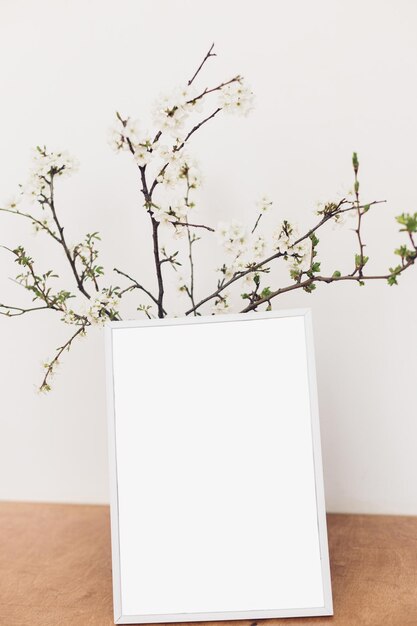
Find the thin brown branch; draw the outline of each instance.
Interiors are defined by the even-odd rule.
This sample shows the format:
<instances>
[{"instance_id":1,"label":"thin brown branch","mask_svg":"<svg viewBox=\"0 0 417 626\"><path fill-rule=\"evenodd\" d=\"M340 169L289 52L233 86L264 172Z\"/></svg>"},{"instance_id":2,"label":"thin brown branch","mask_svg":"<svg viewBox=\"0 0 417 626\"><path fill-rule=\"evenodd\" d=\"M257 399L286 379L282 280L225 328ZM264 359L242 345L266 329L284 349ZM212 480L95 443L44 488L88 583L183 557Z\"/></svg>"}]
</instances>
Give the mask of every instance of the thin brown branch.
<instances>
[{"instance_id":1,"label":"thin brown branch","mask_svg":"<svg viewBox=\"0 0 417 626\"><path fill-rule=\"evenodd\" d=\"M119 295L121 295L126 292L135 289L141 290L143 292L158 306L158 301L156 297L147 289L141 284L133 278L128 274L114 267L113 271L122 276L128 279L132 284L127 288L125 290L121 291Z\"/></svg>"},{"instance_id":2,"label":"thin brown branch","mask_svg":"<svg viewBox=\"0 0 417 626\"><path fill-rule=\"evenodd\" d=\"M222 109L221 107L218 107L214 112L192 128L186 136L182 143L176 148L176 152L182 149L186 143L194 133L198 130L206 123L210 120L214 118Z\"/></svg>"},{"instance_id":3,"label":"thin brown branch","mask_svg":"<svg viewBox=\"0 0 417 626\"><path fill-rule=\"evenodd\" d=\"M215 229L206 225L202 224L196 224L187 222L175 221L170 223L175 226L181 226L193 228L198 228L205 229L211 232L215 232Z\"/></svg>"},{"instance_id":4,"label":"thin brown branch","mask_svg":"<svg viewBox=\"0 0 417 626\"><path fill-rule=\"evenodd\" d=\"M216 54L212 52L214 47L214 43L213 43L210 48L206 55L197 69L192 77L188 82L188 86L190 86L194 81L202 69L204 65L208 60L210 58L216 56Z\"/></svg>"},{"instance_id":5,"label":"thin brown branch","mask_svg":"<svg viewBox=\"0 0 417 626\"><path fill-rule=\"evenodd\" d=\"M221 90L224 87L228 85L237 82L241 82L242 78L239 74L231 79L222 83L221 83L215 87L209 89L207 88L197 96L187 101L187 104L193 104L208 94Z\"/></svg>"},{"instance_id":6,"label":"thin brown branch","mask_svg":"<svg viewBox=\"0 0 417 626\"><path fill-rule=\"evenodd\" d=\"M388 274L374 275L352 275L352 274L340 276L315 276L304 281L287 286L270 293L267 297L263 298L256 302L256 306L261 305L284 293L308 287L315 283L322 282L329 284L336 282L347 281L362 283L377 280L387 280L392 276L392 272ZM410 267L415 264L416 256L414 256L399 270L395 273L397 277ZM251 304L241 310L241 313L252 311L255 307Z\"/></svg>"},{"instance_id":7,"label":"thin brown branch","mask_svg":"<svg viewBox=\"0 0 417 626\"><path fill-rule=\"evenodd\" d=\"M47 203L49 206L55 223L58 230L60 242L63 248L68 261L80 292L88 299L92 298L85 288L82 280L78 272L75 261L68 247L64 234L64 228L61 224L58 218L55 206L54 197L54 187L53 176L49 182L50 190L50 197Z\"/></svg>"},{"instance_id":8,"label":"thin brown branch","mask_svg":"<svg viewBox=\"0 0 417 626\"><path fill-rule=\"evenodd\" d=\"M200 129L203 125L213 118L223 109L217 108L213 113L204 119L192 128L186 136L180 145L175 148L175 152L180 151L184 147L186 143L196 131ZM148 193L148 198L150 202L153 192L156 187L159 183L158 179L163 175L167 168L169 164L165 162L165 164L158 173L153 182ZM143 192L145 196L146 199L145 191Z\"/></svg>"},{"instance_id":9,"label":"thin brown branch","mask_svg":"<svg viewBox=\"0 0 417 626\"><path fill-rule=\"evenodd\" d=\"M0 211L9 213L20 216L25 217L29 219L36 224L42 229L48 233L53 239L59 243L61 243L60 238L48 227L40 220L39 220L30 214L22 212L18 210L7 209L5 208L0 208Z\"/></svg>"},{"instance_id":10,"label":"thin brown branch","mask_svg":"<svg viewBox=\"0 0 417 626\"><path fill-rule=\"evenodd\" d=\"M85 333L85 328L91 324L85 319L85 322L70 338L67 342L57 349L57 353L55 357L47 364L46 371L42 382L40 386L40 391L50 391L49 379L52 374L54 369L58 363L60 358L64 351L69 350L71 347L73 342L76 338L78 336Z\"/></svg>"},{"instance_id":11,"label":"thin brown branch","mask_svg":"<svg viewBox=\"0 0 417 626\"><path fill-rule=\"evenodd\" d=\"M256 221L251 231L251 234L253 234L256 230L262 217L263 213L260 213L258 216Z\"/></svg>"},{"instance_id":12,"label":"thin brown branch","mask_svg":"<svg viewBox=\"0 0 417 626\"><path fill-rule=\"evenodd\" d=\"M219 287L212 293L208 296L204 298L193 307L186 311L184 315L188 315L199 309L202 305L215 298L225 289L249 273L254 272L261 268L266 264L276 259L286 256L286 254L278 251L250 268L242 272L239 272L228 280L219 285ZM324 215L317 224L300 237L293 243L293 247L297 246L298 244L307 239L327 222L335 217L336 215L350 211L355 210L356 206L350 206L346 208L341 208L348 202L344 199L339 202L337 210L329 214ZM381 203L386 201L374 201L365 206L370 206Z\"/></svg>"},{"instance_id":13,"label":"thin brown branch","mask_svg":"<svg viewBox=\"0 0 417 626\"><path fill-rule=\"evenodd\" d=\"M30 312L48 309L54 310L58 310L53 307L48 305L36 307L26 308L11 306L3 304L0 304L0 309L5 309L5 311L0 310L0 315L5 315L3 316L9 317L20 316Z\"/></svg>"}]
</instances>

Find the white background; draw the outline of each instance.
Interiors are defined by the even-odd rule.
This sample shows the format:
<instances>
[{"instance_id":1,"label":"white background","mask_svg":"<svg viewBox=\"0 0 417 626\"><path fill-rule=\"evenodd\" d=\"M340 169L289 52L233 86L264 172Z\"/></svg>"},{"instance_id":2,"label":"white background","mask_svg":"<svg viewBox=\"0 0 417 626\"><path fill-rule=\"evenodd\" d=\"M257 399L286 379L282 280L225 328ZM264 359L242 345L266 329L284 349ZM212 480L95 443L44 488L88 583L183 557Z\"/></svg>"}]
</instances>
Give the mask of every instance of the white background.
<instances>
[{"instance_id":1,"label":"white background","mask_svg":"<svg viewBox=\"0 0 417 626\"><path fill-rule=\"evenodd\" d=\"M416 126L417 94L415 79L417 5L411 0L389 1L240 1L93 1L83 2L2 0L0 7L2 98L0 124L0 199L5 202L27 175L30 148L37 144L69 149L82 162L79 173L62 184L59 202L71 241L87 231L100 230L103 238L103 262L108 269L118 264L152 285L149 227L140 209L134 165L108 150L106 135L116 110L142 118L157 94L188 77L213 40L219 56L207 69L207 84L237 72L246 76L257 95L256 111L246 119L219 117L192 144L206 176L199 217L214 225L221 219L239 218L251 223L255 215L253 203L261 193L268 193L276 202L276 212L264 225L273 227L285 217L306 226L313 224L316 201L332 199L351 185L351 152L359 151L361 187L367 200L382 199L389 201L368 217L364 232L371 271L384 271L395 261L392 251L401 241L393 217L400 212L416 210ZM312 306L314 318L327 506L332 511L417 514L415 382L415 356L417 348L416 273L411 270L396 289L377 283L361 289L355 285L321 286L313 296L301 293L276 300L275 307ZM35 314L30 318L0 319L1 377L0 497L8 499L97 502L108 501L104 380L103 337L98 329L66 356L51 396L39 398L33 389L40 376L40 364L68 335L54 315ZM63 261L22 223L1 215L0 243L12 246L24 241L42 268L65 272ZM325 270L351 269L352 234L329 229L321 242ZM0 301L27 302L17 286L6 278L17 273L6 253L1 252ZM214 241L206 245L197 269L203 280L202 295L213 285L219 252Z\"/></svg>"}]
</instances>

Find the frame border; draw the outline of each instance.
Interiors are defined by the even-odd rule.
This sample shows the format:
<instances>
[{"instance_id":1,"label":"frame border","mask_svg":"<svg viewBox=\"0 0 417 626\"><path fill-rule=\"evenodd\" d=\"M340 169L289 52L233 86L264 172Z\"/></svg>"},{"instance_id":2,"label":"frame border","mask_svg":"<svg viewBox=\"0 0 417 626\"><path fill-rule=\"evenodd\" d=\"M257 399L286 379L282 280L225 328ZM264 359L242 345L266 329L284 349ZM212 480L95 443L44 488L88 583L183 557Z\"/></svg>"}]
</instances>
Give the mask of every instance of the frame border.
<instances>
[{"instance_id":1,"label":"frame border","mask_svg":"<svg viewBox=\"0 0 417 626\"><path fill-rule=\"evenodd\" d=\"M126 624L242 620L273 618L328 616L333 615L333 608L327 531L318 402L318 398L311 308L304 308L255 313L157 319L147 320L134 320L106 323L105 333L107 414L108 418L108 442L110 497L112 566L114 624ZM323 607L276 609L245 611L171 614L133 615L124 615L122 611L121 579L119 537L119 520L117 458L114 391L113 358L113 331L128 328L181 325L188 324L219 323L300 316L304 318L311 419L311 435L313 451L318 528L320 548L324 603Z\"/></svg>"}]
</instances>

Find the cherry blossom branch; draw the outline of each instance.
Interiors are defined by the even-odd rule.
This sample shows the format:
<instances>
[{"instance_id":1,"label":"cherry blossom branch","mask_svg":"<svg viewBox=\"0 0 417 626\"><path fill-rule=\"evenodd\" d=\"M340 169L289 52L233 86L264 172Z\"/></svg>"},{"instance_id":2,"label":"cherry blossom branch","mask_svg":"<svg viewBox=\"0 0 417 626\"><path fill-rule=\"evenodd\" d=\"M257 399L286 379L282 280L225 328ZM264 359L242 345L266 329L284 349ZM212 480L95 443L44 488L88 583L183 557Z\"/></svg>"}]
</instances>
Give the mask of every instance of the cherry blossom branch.
<instances>
[{"instance_id":1,"label":"cherry blossom branch","mask_svg":"<svg viewBox=\"0 0 417 626\"><path fill-rule=\"evenodd\" d=\"M340 276L315 276L304 281L290 285L286 287L277 290L268 294L268 297L261 298L257 301L249 305L240 311L242 313L253 311L259 306L265 303L269 303L273 299L282 294L299 289L305 289L318 282L323 282L330 284L334 282L347 281L351 281L359 283L359 284L375 280L389 280L392 276L392 272L387 274L375 275L364 275L356 276L351 274ZM396 272L396 276L400 275L410 267L415 264L417 254Z\"/></svg>"},{"instance_id":2,"label":"cherry blossom branch","mask_svg":"<svg viewBox=\"0 0 417 626\"><path fill-rule=\"evenodd\" d=\"M50 362L45 364L45 369L46 371L40 387L40 392L48 392L51 388L49 382L50 377L52 376L61 356L65 351L69 351L74 341L77 337L81 335L85 335L86 327L90 325L87 319L84 324L77 329L74 333L62 346L57 349L57 354Z\"/></svg>"},{"instance_id":3,"label":"cherry blossom branch","mask_svg":"<svg viewBox=\"0 0 417 626\"><path fill-rule=\"evenodd\" d=\"M181 144L175 147L174 151L179 152L184 147L187 142L195 132L199 130L203 125L215 117L222 109L221 107L218 107L213 113L204 119L192 128L181 143ZM164 174L169 164L170 163L166 163L161 169L158 174L153 181L151 185L149 193L151 197L156 187L159 183L158 179Z\"/></svg>"},{"instance_id":4,"label":"cherry blossom branch","mask_svg":"<svg viewBox=\"0 0 417 626\"><path fill-rule=\"evenodd\" d=\"M226 289L250 273L254 273L265 265L277 259L287 256L284 252L278 251L255 264L249 269L239 272L228 280L224 282L214 291L185 312L187 316L196 311L202 306L208 302L216 298ZM319 222L296 240L293 245L294 247L308 239L319 229L330 220L341 214L358 209L355 205L350 204L348 208L343 208L347 201L343 198L335 207L333 211L323 215ZM370 206L381 203L386 201L374 201L364 206Z\"/></svg>"},{"instance_id":5,"label":"cherry blossom branch","mask_svg":"<svg viewBox=\"0 0 417 626\"><path fill-rule=\"evenodd\" d=\"M229 80L221 83L216 86L212 88L207 88L202 91L199 95L187 101L187 104L194 104L201 99L207 95L214 92L219 91L223 88L233 83L242 81L242 76L238 75Z\"/></svg>"}]
</instances>

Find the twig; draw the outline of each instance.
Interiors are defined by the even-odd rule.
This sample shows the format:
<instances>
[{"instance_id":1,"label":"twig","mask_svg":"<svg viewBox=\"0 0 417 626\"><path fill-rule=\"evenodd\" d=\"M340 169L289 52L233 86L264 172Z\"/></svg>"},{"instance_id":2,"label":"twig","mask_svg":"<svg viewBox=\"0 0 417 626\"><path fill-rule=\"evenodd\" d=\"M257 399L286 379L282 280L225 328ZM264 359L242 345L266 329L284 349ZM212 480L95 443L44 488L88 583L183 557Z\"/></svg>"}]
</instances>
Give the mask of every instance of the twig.
<instances>
[{"instance_id":1,"label":"twig","mask_svg":"<svg viewBox=\"0 0 417 626\"><path fill-rule=\"evenodd\" d=\"M25 217L29 219L34 223L38 225L41 229L45 230L51 237L59 243L62 243L59 237L41 221L36 218L30 214L15 210L3 208L0 208L0 211L10 213L16 215Z\"/></svg>"},{"instance_id":2,"label":"twig","mask_svg":"<svg viewBox=\"0 0 417 626\"><path fill-rule=\"evenodd\" d=\"M58 218L55 206L54 197L54 180L52 175L49 182L50 192L50 198L46 200L51 210L51 212L59 233L59 239L69 263L79 291L88 299L92 299L90 295L84 287L83 281L78 273L74 259L67 244L64 234L64 229Z\"/></svg>"},{"instance_id":3,"label":"twig","mask_svg":"<svg viewBox=\"0 0 417 626\"><path fill-rule=\"evenodd\" d=\"M0 315L5 315L3 316L9 317L20 316L30 312L48 309L60 310L53 308L55 307L46 305L46 306L35 307L27 308L27 309L20 307L11 306L3 304L0 304L0 309L6 309L6 312L0 310ZM15 311L11 313L10 311Z\"/></svg>"},{"instance_id":4,"label":"twig","mask_svg":"<svg viewBox=\"0 0 417 626\"><path fill-rule=\"evenodd\" d=\"M175 226L181 226L194 228L198 228L205 229L211 232L215 232L215 229L206 225L202 224L196 224L187 222L175 221L170 223Z\"/></svg>"},{"instance_id":5,"label":"twig","mask_svg":"<svg viewBox=\"0 0 417 626\"><path fill-rule=\"evenodd\" d=\"M261 268L266 264L276 259L287 256L285 253L277 252L248 269L235 275L226 282L222 282L214 292L208 296L204 298L193 307L186 311L185 315L191 314L207 302L217 297L225 289L246 275ZM347 208L342 208L347 201L343 199L339 203L338 208L330 214L324 215L321 220L293 243L292 247L296 246L300 243L307 239L327 222L339 214L357 209L354 205ZM384 202L384 201L375 201L363 206L370 206Z\"/></svg>"},{"instance_id":6,"label":"twig","mask_svg":"<svg viewBox=\"0 0 417 626\"><path fill-rule=\"evenodd\" d=\"M40 391L49 391L50 387L48 383L48 380L59 361L59 359L64 351L70 349L73 342L78 335L85 333L85 328L91 324L86 320L83 326L80 327L70 338L64 345L57 349L57 353L53 360L49 362L47 366L45 375L42 382L40 386Z\"/></svg>"},{"instance_id":7,"label":"twig","mask_svg":"<svg viewBox=\"0 0 417 626\"><path fill-rule=\"evenodd\" d=\"M203 60L192 77L188 82L188 86L190 86L193 82L209 58L216 56L216 54L212 52L212 51L214 47L214 43L213 43L210 48Z\"/></svg>"},{"instance_id":8,"label":"twig","mask_svg":"<svg viewBox=\"0 0 417 626\"><path fill-rule=\"evenodd\" d=\"M209 89L207 88L197 96L187 101L187 104L193 104L208 94L211 93L221 90L224 87L235 82L239 82L243 79L242 78L239 74L231 79L222 83L221 83L215 87Z\"/></svg>"},{"instance_id":9,"label":"twig","mask_svg":"<svg viewBox=\"0 0 417 626\"><path fill-rule=\"evenodd\" d=\"M357 276L351 274L340 276L315 276L304 281L282 288L270 293L267 297L261 299L255 304L258 306L284 293L298 289L308 287L314 283L319 282L324 282L328 284L335 282L346 281L351 281L360 283L375 280L388 280L392 275L392 273L388 274L378 275L371 275L367 276L363 275ZM415 256L402 266L395 274L398 276L408 268L414 264L416 260L416 256ZM240 312L243 313L248 312L254 309L253 305L249 305Z\"/></svg>"},{"instance_id":10,"label":"twig","mask_svg":"<svg viewBox=\"0 0 417 626\"><path fill-rule=\"evenodd\" d=\"M251 234L253 234L257 228L262 217L263 213L260 213L258 216L253 228L252 227Z\"/></svg>"},{"instance_id":11,"label":"twig","mask_svg":"<svg viewBox=\"0 0 417 626\"><path fill-rule=\"evenodd\" d=\"M156 297L147 289L137 281L128 274L116 268L112 269L118 274L123 276L132 282L132 285L121 292L120 291L120 295L124 293L133 289L137 289L143 292L158 306L158 301Z\"/></svg>"}]
</instances>

